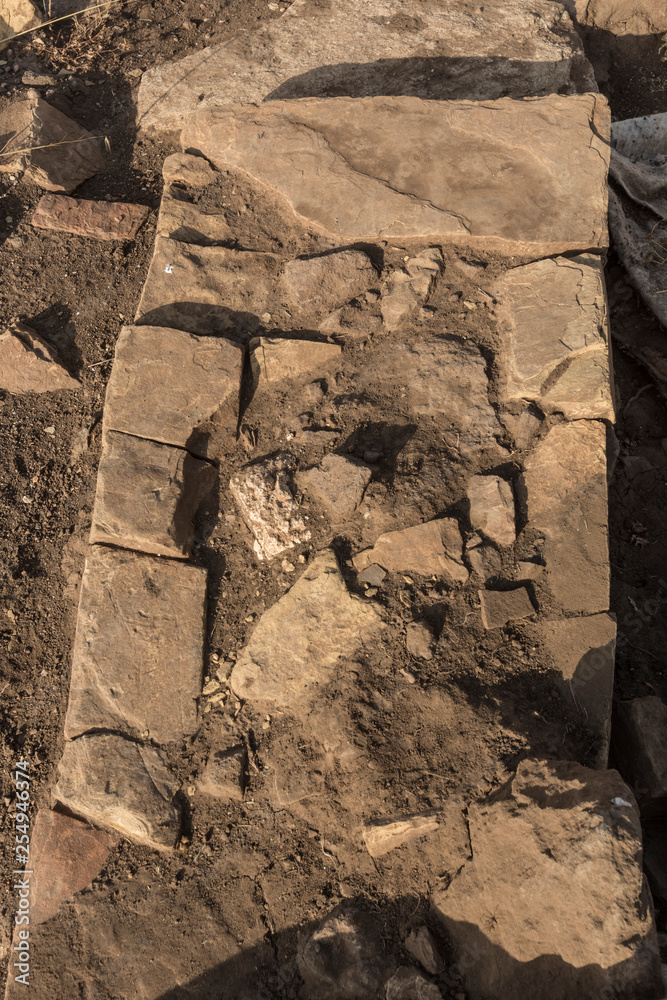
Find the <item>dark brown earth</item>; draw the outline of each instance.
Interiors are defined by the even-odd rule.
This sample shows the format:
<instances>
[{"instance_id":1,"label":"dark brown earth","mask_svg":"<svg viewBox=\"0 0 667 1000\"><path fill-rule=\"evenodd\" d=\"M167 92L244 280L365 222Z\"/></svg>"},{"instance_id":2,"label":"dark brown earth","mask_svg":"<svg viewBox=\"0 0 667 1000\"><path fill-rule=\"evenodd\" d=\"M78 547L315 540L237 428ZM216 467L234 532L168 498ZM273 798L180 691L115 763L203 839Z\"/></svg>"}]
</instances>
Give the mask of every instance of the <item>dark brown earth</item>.
<instances>
[{"instance_id":1,"label":"dark brown earth","mask_svg":"<svg viewBox=\"0 0 667 1000\"><path fill-rule=\"evenodd\" d=\"M45 44L16 43L2 77L0 109L21 91L24 68L67 74L44 97L95 134L109 137L108 169L77 188L76 197L136 201L153 209L137 240L116 246L33 229L29 221L42 192L0 174L0 320L25 322L57 348L68 370L83 381L82 392L13 397L0 391L0 714L0 791L11 805L10 765L20 756L30 763L32 810L47 805L61 754L77 596L100 451L100 414L115 341L122 324L133 317L150 260L164 157L173 148L135 135L132 97L141 69L222 39L230 33L281 14L254 0L224 3L137 2L112 5L105 16L39 32ZM363 897L371 908L382 906L386 953L398 952L407 932L427 915L429 887L456 864L458 830L404 859L374 861L363 851L349 852L346 809L367 787L363 773L331 775L318 767L306 736L278 719L257 718L230 698L209 711L196 737L171 751L185 791L186 835L175 855L163 857L123 840L76 909L65 909L44 941L35 972L53 1000L72 1000L72 985L52 972L68 964L84 968L103 947L80 936L92 910L103 915L119 941L137 932L188 958L196 991L170 990L163 998L219 996L220 965L233 997L294 997L296 929L316 920L343 898ZM392 650L368 649L353 684L336 692L349 728L386 780L386 812L417 812L448 795L486 794L521 757L537 753L589 762L590 735L571 720L546 678L528 679L521 633L502 642L466 626L466 599L447 605L438 589L407 582L384 599L396 617L424 617L451 638L410 684L385 669ZM619 458L610 484L612 603L619 625L616 690L618 698L667 694L663 665L667 634L667 408L649 375L624 352L615 349ZM248 575L248 545L225 492L200 517L202 544L195 557L211 571L207 676L212 675L243 646L256 616L290 586L289 576L259 565ZM666 71L655 40L623 41L596 36L589 39L602 86L616 119L667 110ZM194 792L194 783L211 748L231 735L249 749L245 800L228 806ZM665 336L631 289L612 252L607 275L613 327ZM236 452L224 457L224 483L268 432L260 399L251 402ZM0 824L0 913L7 935L15 899L11 887L13 816L8 809ZM340 824L323 837L317 789L303 787L304 805L299 805L299 785L311 774L339 804ZM199 932L203 913L226 929L222 954L212 961ZM399 447L375 427L354 436L350 417L350 448L363 450ZM292 789L292 809L275 808L276 787ZM456 303L448 306L452 332L466 322ZM667 931L667 900L656 899L659 930ZM410 460L419 463L429 449L426 441L413 443ZM441 982L444 997L456 996L457 986ZM474 294L463 277L453 291ZM361 409L353 417L358 424L371 419ZM121 982L113 996L132 995Z\"/></svg>"}]
</instances>

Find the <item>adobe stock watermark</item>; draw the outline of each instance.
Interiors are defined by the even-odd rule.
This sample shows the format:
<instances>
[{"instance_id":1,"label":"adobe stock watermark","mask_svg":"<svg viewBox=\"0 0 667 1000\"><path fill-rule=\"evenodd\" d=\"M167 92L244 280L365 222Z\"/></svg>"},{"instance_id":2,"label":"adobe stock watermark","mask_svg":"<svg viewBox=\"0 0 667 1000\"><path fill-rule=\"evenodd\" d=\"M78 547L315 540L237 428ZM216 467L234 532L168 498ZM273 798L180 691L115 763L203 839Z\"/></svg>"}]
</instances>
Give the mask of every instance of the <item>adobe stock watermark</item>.
<instances>
[{"instance_id":1,"label":"adobe stock watermark","mask_svg":"<svg viewBox=\"0 0 667 1000\"><path fill-rule=\"evenodd\" d=\"M24 759L16 762L13 774L15 789L15 844L14 849L17 867L13 872L14 878L13 887L17 894L17 906L14 920L15 930L12 951L15 982L30 986L30 966L30 878L33 873L30 867L29 807L30 801L30 786L28 764Z\"/></svg>"}]
</instances>

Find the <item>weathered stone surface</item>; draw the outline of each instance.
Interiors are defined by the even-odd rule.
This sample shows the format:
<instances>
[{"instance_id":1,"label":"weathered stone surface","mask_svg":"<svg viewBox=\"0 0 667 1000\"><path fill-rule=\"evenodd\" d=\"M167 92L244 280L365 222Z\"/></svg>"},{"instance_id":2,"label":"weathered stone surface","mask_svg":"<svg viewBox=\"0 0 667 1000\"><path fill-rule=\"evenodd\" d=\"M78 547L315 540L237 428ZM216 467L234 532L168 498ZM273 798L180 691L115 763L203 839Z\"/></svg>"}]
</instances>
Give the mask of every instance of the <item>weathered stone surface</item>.
<instances>
[{"instance_id":1,"label":"weathered stone surface","mask_svg":"<svg viewBox=\"0 0 667 1000\"><path fill-rule=\"evenodd\" d=\"M631 999L659 997L660 971L655 928L641 867L642 837L638 812L631 793L616 771L594 771L572 762L523 761L502 795L468 806L472 856L446 888L437 889L431 898L435 913L443 923L465 978L465 994L474 1000L491 997L508 1000L518 997L538 997L543 1000L610 995Z\"/></svg>"},{"instance_id":2,"label":"weathered stone surface","mask_svg":"<svg viewBox=\"0 0 667 1000\"><path fill-rule=\"evenodd\" d=\"M345 250L312 258L289 260L285 266L281 281L282 293L295 313L306 313L311 316L322 316L342 306L377 284L377 273L368 256L361 251Z\"/></svg>"},{"instance_id":3,"label":"weathered stone surface","mask_svg":"<svg viewBox=\"0 0 667 1000\"><path fill-rule=\"evenodd\" d=\"M42 18L36 7L28 0L2 0L0 7L0 51L6 48L12 35L28 30L41 24Z\"/></svg>"},{"instance_id":4,"label":"weathered stone surface","mask_svg":"<svg viewBox=\"0 0 667 1000\"><path fill-rule=\"evenodd\" d=\"M35 332L23 324L15 323L0 335L0 388L14 394L29 392L48 392L52 391L80 389L82 384L69 375L62 366L54 349Z\"/></svg>"},{"instance_id":5,"label":"weathered stone surface","mask_svg":"<svg viewBox=\"0 0 667 1000\"><path fill-rule=\"evenodd\" d=\"M320 502L333 520L344 518L352 514L361 502L364 492L370 481L372 473L368 466L361 462L339 455L327 454L318 465L297 475L297 482L300 487Z\"/></svg>"},{"instance_id":6,"label":"weathered stone surface","mask_svg":"<svg viewBox=\"0 0 667 1000\"><path fill-rule=\"evenodd\" d=\"M343 902L325 918L318 929L300 946L297 956L299 970L312 999L325 996L331 1000L362 1000L369 996L373 996L385 980L388 970L378 926L369 914L348 902Z\"/></svg>"},{"instance_id":7,"label":"weathered stone surface","mask_svg":"<svg viewBox=\"0 0 667 1000\"><path fill-rule=\"evenodd\" d=\"M606 225L609 113L603 98L590 94L568 97L558 95L526 101L503 100L481 103L466 101L434 102L410 97L275 101L256 107L202 109L187 121L182 136L182 147L202 153L220 169L237 169L290 206L298 219L340 242L417 239L505 253L543 256L566 251L606 247L608 240Z\"/></svg>"},{"instance_id":8,"label":"weathered stone surface","mask_svg":"<svg viewBox=\"0 0 667 1000\"><path fill-rule=\"evenodd\" d=\"M479 590L482 622L486 629L491 629L503 626L509 622L524 619L534 614L535 610L525 586L513 590L503 591L495 591Z\"/></svg>"},{"instance_id":9,"label":"weathered stone surface","mask_svg":"<svg viewBox=\"0 0 667 1000\"><path fill-rule=\"evenodd\" d=\"M606 768L608 760L614 675L616 623L608 613L588 617L537 623L533 633L548 654L564 698L572 703L584 721L598 736L596 759L598 766Z\"/></svg>"},{"instance_id":10,"label":"weathered stone surface","mask_svg":"<svg viewBox=\"0 0 667 1000\"><path fill-rule=\"evenodd\" d=\"M529 527L542 534L545 539L542 553L546 567L539 582L562 610L592 614L609 608L608 520L606 470L606 434L604 424L596 421L576 421L555 426L538 443L526 460L523 478Z\"/></svg>"},{"instance_id":11,"label":"weathered stone surface","mask_svg":"<svg viewBox=\"0 0 667 1000\"><path fill-rule=\"evenodd\" d=\"M161 850L173 848L180 831L180 814L173 801L178 785L157 751L115 735L97 735L79 737L66 744L59 767L59 780L53 791L54 798L74 813L101 825L117 830L124 836Z\"/></svg>"},{"instance_id":12,"label":"weathered stone surface","mask_svg":"<svg viewBox=\"0 0 667 1000\"><path fill-rule=\"evenodd\" d=\"M474 476L468 483L467 491L470 504L470 519L472 527L501 546L511 545L516 537L513 493L510 483L496 476Z\"/></svg>"},{"instance_id":13,"label":"weathered stone surface","mask_svg":"<svg viewBox=\"0 0 667 1000\"><path fill-rule=\"evenodd\" d=\"M583 26L601 30L619 36L644 36L667 32L667 10L662 0L563 0L563 4L574 19Z\"/></svg>"},{"instance_id":14,"label":"weathered stone surface","mask_svg":"<svg viewBox=\"0 0 667 1000\"><path fill-rule=\"evenodd\" d=\"M213 752L207 761L200 778L197 782L197 787L200 792L209 796L227 801L243 801L243 791L244 773L247 762L247 753L244 745L238 745L225 750L218 750Z\"/></svg>"},{"instance_id":15,"label":"weathered stone surface","mask_svg":"<svg viewBox=\"0 0 667 1000\"><path fill-rule=\"evenodd\" d=\"M245 522L255 537L253 549L259 560L270 560L284 552L309 540L311 535L295 497L291 472L293 466L291 456L283 453L244 468L230 480L230 489Z\"/></svg>"},{"instance_id":16,"label":"weathered stone surface","mask_svg":"<svg viewBox=\"0 0 667 1000\"><path fill-rule=\"evenodd\" d=\"M591 418L615 420L609 357L609 330L602 264L599 257L585 254L578 257L548 259L512 269L498 283L494 293L499 300L498 315L507 332L506 369L506 391L508 399L523 399L537 402L542 409L562 412L568 419Z\"/></svg>"},{"instance_id":17,"label":"weathered stone surface","mask_svg":"<svg viewBox=\"0 0 667 1000\"><path fill-rule=\"evenodd\" d=\"M135 318L137 324L168 327L202 335L230 333L237 337L256 332L261 324L260 317L269 310L273 287L279 272L278 260L272 254L233 250L218 246L196 246L163 237L157 237L154 252Z\"/></svg>"},{"instance_id":18,"label":"weathered stone surface","mask_svg":"<svg viewBox=\"0 0 667 1000\"><path fill-rule=\"evenodd\" d=\"M658 697L646 696L616 703L614 712L613 743L615 763L634 791L643 813L650 816L667 816L667 706Z\"/></svg>"},{"instance_id":19,"label":"weathered stone surface","mask_svg":"<svg viewBox=\"0 0 667 1000\"><path fill-rule=\"evenodd\" d=\"M202 499L213 487L218 475L213 466L194 457L187 450L112 431L106 431L98 472L96 496L90 538L91 542L112 544L147 553L185 558L190 555L194 537L193 518Z\"/></svg>"},{"instance_id":20,"label":"weathered stone surface","mask_svg":"<svg viewBox=\"0 0 667 1000\"><path fill-rule=\"evenodd\" d=\"M116 346L115 359L107 389L104 411L104 429L119 431L190 449L197 454L206 454L192 432L225 405L230 411L230 430L236 429L243 358L243 350L239 345L224 339L200 337L169 329L144 326L122 328Z\"/></svg>"},{"instance_id":21,"label":"weathered stone surface","mask_svg":"<svg viewBox=\"0 0 667 1000\"><path fill-rule=\"evenodd\" d=\"M351 657L364 641L371 639L383 625L376 609L349 594L332 550L326 550L317 555L288 593L262 615L248 644L239 656L231 676L232 689L239 698L248 699L254 704L265 703L293 712L306 703L333 677L340 658Z\"/></svg>"},{"instance_id":22,"label":"weathered stone surface","mask_svg":"<svg viewBox=\"0 0 667 1000\"><path fill-rule=\"evenodd\" d=\"M418 658L426 660L431 660L433 656L433 648L435 644L435 639L433 630L427 622L423 621L418 621L407 624L406 632L406 647L409 654Z\"/></svg>"},{"instance_id":23,"label":"weathered stone surface","mask_svg":"<svg viewBox=\"0 0 667 1000\"><path fill-rule=\"evenodd\" d=\"M47 194L41 198L33 215L32 224L36 227L71 233L79 236L113 240L129 240L134 238L142 224L146 221L150 210L146 206L126 203L77 199L62 195Z\"/></svg>"},{"instance_id":24,"label":"weathered stone surface","mask_svg":"<svg viewBox=\"0 0 667 1000\"><path fill-rule=\"evenodd\" d=\"M184 186L195 188L205 187L214 181L217 174L206 159L186 153L176 152L166 157L163 164L163 178L166 183L178 183Z\"/></svg>"},{"instance_id":25,"label":"weathered stone surface","mask_svg":"<svg viewBox=\"0 0 667 1000\"><path fill-rule=\"evenodd\" d=\"M87 886L98 874L104 865L112 848L117 842L117 838L102 830L97 830L74 818L48 809L40 809L36 816L30 839L29 868L33 870L30 882L31 893L30 924L39 924L54 916L61 903Z\"/></svg>"},{"instance_id":26,"label":"weathered stone surface","mask_svg":"<svg viewBox=\"0 0 667 1000\"><path fill-rule=\"evenodd\" d=\"M441 820L437 813L405 817L399 820L381 821L364 826L363 833L364 844L372 858L380 857L399 847L403 844L417 838L425 836L439 829Z\"/></svg>"},{"instance_id":27,"label":"weathered stone surface","mask_svg":"<svg viewBox=\"0 0 667 1000\"><path fill-rule=\"evenodd\" d=\"M408 407L417 415L435 416L446 421L445 442L450 449L466 457L485 448L497 448L496 437L502 430L489 400L485 360L478 347L453 338L441 337L424 337L412 344L389 342L375 359L362 367L357 377L358 384L370 394L382 388L392 396L404 397Z\"/></svg>"},{"instance_id":28,"label":"weathered stone surface","mask_svg":"<svg viewBox=\"0 0 667 1000\"><path fill-rule=\"evenodd\" d=\"M385 994L386 1000L442 1000L442 995L438 987L421 973L410 966L401 966L387 982L385 988Z\"/></svg>"},{"instance_id":29,"label":"weathered stone surface","mask_svg":"<svg viewBox=\"0 0 667 1000\"><path fill-rule=\"evenodd\" d=\"M414 317L427 300L443 267L442 252L437 248L430 248L414 258L407 260L405 267L390 274L382 288L381 311L384 325L389 331L397 330L405 322Z\"/></svg>"},{"instance_id":30,"label":"weathered stone surface","mask_svg":"<svg viewBox=\"0 0 667 1000\"><path fill-rule=\"evenodd\" d=\"M412 930L406 939L405 944L406 949L422 966L428 972L432 975L437 975L443 970L444 966L438 943L434 935L427 926L423 925L418 928Z\"/></svg>"},{"instance_id":31,"label":"weathered stone surface","mask_svg":"<svg viewBox=\"0 0 667 1000\"><path fill-rule=\"evenodd\" d=\"M479 535L475 535L466 544L466 554L473 571L486 582L498 577L502 571L502 560L499 552L493 545L484 543Z\"/></svg>"},{"instance_id":32,"label":"weathered stone surface","mask_svg":"<svg viewBox=\"0 0 667 1000\"><path fill-rule=\"evenodd\" d=\"M27 99L14 102L0 116L0 148L4 150L0 162L0 172L24 172L24 179L49 191L70 192L86 179L104 168L105 162L101 150L101 141L65 115L41 99L36 91L29 91Z\"/></svg>"},{"instance_id":33,"label":"weathered stone surface","mask_svg":"<svg viewBox=\"0 0 667 1000\"><path fill-rule=\"evenodd\" d=\"M66 739L97 728L111 730L135 737L148 737L159 743L182 739L197 727L197 699L201 693L203 656L206 571L180 562L95 546L90 549L82 582L73 657L70 695L65 724Z\"/></svg>"},{"instance_id":34,"label":"weathered stone surface","mask_svg":"<svg viewBox=\"0 0 667 1000\"><path fill-rule=\"evenodd\" d=\"M242 32L226 42L150 69L142 78L138 98L140 125L165 130L180 130L198 106L200 96L220 100L220 80L225 80L224 99L226 103L260 103L263 99L407 94L437 100L462 97L481 100L596 88L576 33L553 4L524 0L508 5L495 0L476 10L473 19L465 3L418 4L389 0L344 0L327 9L306 0L296 0L281 19L264 25L257 31ZM408 18L411 30L404 30Z\"/></svg>"},{"instance_id":35,"label":"weathered stone surface","mask_svg":"<svg viewBox=\"0 0 667 1000\"><path fill-rule=\"evenodd\" d=\"M330 343L272 337L258 337L251 341L251 364L255 378L271 382L279 382L304 375L317 376L332 366L341 354L341 347Z\"/></svg>"},{"instance_id":36,"label":"weathered stone surface","mask_svg":"<svg viewBox=\"0 0 667 1000\"><path fill-rule=\"evenodd\" d=\"M450 581L466 582L469 574L462 561L462 542L458 522L452 518L444 518L397 531L388 532L378 538L373 548L362 551L352 560L358 572L375 563L390 572L412 572L425 576L441 576Z\"/></svg>"},{"instance_id":37,"label":"weathered stone surface","mask_svg":"<svg viewBox=\"0 0 667 1000\"><path fill-rule=\"evenodd\" d=\"M387 576L386 571L382 567L372 562L366 569L359 573L358 578L359 582L370 586L379 587Z\"/></svg>"}]
</instances>

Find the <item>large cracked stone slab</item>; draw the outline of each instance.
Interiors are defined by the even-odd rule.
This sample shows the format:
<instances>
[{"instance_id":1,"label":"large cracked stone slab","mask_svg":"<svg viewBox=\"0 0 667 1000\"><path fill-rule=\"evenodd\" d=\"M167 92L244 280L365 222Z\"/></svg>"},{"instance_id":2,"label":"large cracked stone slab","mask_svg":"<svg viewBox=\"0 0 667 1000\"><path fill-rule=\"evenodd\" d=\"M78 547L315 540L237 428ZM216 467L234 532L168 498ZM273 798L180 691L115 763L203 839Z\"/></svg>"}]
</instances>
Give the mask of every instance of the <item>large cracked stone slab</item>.
<instances>
[{"instance_id":1,"label":"large cracked stone slab","mask_svg":"<svg viewBox=\"0 0 667 1000\"><path fill-rule=\"evenodd\" d=\"M184 558L190 555L194 537L193 519L199 504L215 483L217 474L213 466L196 458L186 450L113 431L106 432L98 471L97 486L90 538L91 542L116 545L146 553Z\"/></svg>"},{"instance_id":2,"label":"large cracked stone slab","mask_svg":"<svg viewBox=\"0 0 667 1000\"><path fill-rule=\"evenodd\" d=\"M383 390L417 415L434 417L445 423L444 440L449 448L465 457L488 448L498 450L496 438L503 432L488 396L488 384L485 359L477 346L454 338L442 337L423 337L413 343L388 342L373 360L362 366L356 377L356 382L370 394Z\"/></svg>"},{"instance_id":3,"label":"large cracked stone slab","mask_svg":"<svg viewBox=\"0 0 667 1000\"><path fill-rule=\"evenodd\" d=\"M538 997L542 1000L564 1000L568 997L660 997L660 968L656 932L641 863L642 835L638 811L630 791L616 771L593 771L573 762L523 761L506 787L487 800L468 805L472 859L464 864L447 888L435 889L431 903L454 948L454 957L463 976L466 995L474 999L513 1000L517 997Z\"/></svg>"},{"instance_id":4,"label":"large cracked stone slab","mask_svg":"<svg viewBox=\"0 0 667 1000\"><path fill-rule=\"evenodd\" d=\"M353 656L362 644L377 635L383 624L377 609L349 594L332 549L317 554L295 585L271 608L262 615L248 644L240 654L231 675L231 685L237 697L292 713L309 704L334 676L340 659Z\"/></svg>"},{"instance_id":5,"label":"large cracked stone slab","mask_svg":"<svg viewBox=\"0 0 667 1000\"><path fill-rule=\"evenodd\" d=\"M179 740L195 731L198 719L197 700L201 693L203 656L206 571L179 561L161 559L132 552L95 546L90 549L82 581L74 648L69 702L65 722L65 736L69 739L92 730L104 729L161 743Z\"/></svg>"},{"instance_id":6,"label":"large cracked stone slab","mask_svg":"<svg viewBox=\"0 0 667 1000\"><path fill-rule=\"evenodd\" d=\"M583 721L597 736L595 754L597 765L603 768L608 765L615 658L616 623L608 613L536 624L532 633L548 654L556 681L564 697L580 715Z\"/></svg>"},{"instance_id":7,"label":"large cracked stone slab","mask_svg":"<svg viewBox=\"0 0 667 1000\"><path fill-rule=\"evenodd\" d=\"M538 590L544 587L559 609L569 612L592 614L608 610L609 604L609 580L606 433L604 423L597 421L575 421L556 425L537 444L526 460L522 479L525 495L528 527L543 538L542 553L546 568L535 583Z\"/></svg>"},{"instance_id":8,"label":"large cracked stone slab","mask_svg":"<svg viewBox=\"0 0 667 1000\"><path fill-rule=\"evenodd\" d=\"M359 573L375 563L390 572L402 572L415 573L426 576L438 576L450 581L465 582L468 578L468 571L464 565L462 555L463 544L458 523L455 518L443 518L396 531L387 532L379 537L372 548L360 552L353 560L355 568Z\"/></svg>"},{"instance_id":9,"label":"large cracked stone slab","mask_svg":"<svg viewBox=\"0 0 667 1000\"><path fill-rule=\"evenodd\" d=\"M610 121L605 99L589 94L566 97L558 95L525 101L424 101L414 97L275 101L255 107L201 109L188 120L182 132L182 148L205 155L217 168L239 170L264 190L271 189L280 205L290 207L297 220L339 242L422 240L503 253L541 256L608 246L606 216Z\"/></svg>"},{"instance_id":10,"label":"large cracked stone slab","mask_svg":"<svg viewBox=\"0 0 667 1000\"><path fill-rule=\"evenodd\" d=\"M150 69L143 76L137 97L140 126L170 131L181 129L202 99L218 99L222 80L226 103L259 103L265 99L288 98L388 95L410 95L437 100L460 98L483 100L596 88L578 37L557 6L541 0L519 0L508 6L500 0L491 0L472 12L466 3L405 2L401 0L343 0L328 8L308 0L296 0L283 17L254 31L241 32L231 40Z\"/></svg>"},{"instance_id":11,"label":"large cracked stone slab","mask_svg":"<svg viewBox=\"0 0 667 1000\"><path fill-rule=\"evenodd\" d=\"M159 236L155 243L154 252L135 318L135 323L172 328L202 335L230 333L238 338L256 332L262 323L260 317L266 313L271 305L273 289L279 274L279 262L273 254L234 250L217 246L196 246Z\"/></svg>"},{"instance_id":12,"label":"large cracked stone slab","mask_svg":"<svg viewBox=\"0 0 667 1000\"><path fill-rule=\"evenodd\" d=\"M159 752L113 734L97 734L81 737L66 744L59 767L59 780L53 791L54 798L72 812L104 827L116 830L124 836L159 850L172 849L180 832L180 813L173 801L178 785Z\"/></svg>"},{"instance_id":13,"label":"large cracked stone slab","mask_svg":"<svg viewBox=\"0 0 667 1000\"><path fill-rule=\"evenodd\" d=\"M177 330L148 326L122 328L116 346L114 363L107 388L104 411L104 431L114 430L189 449L196 454L206 455L194 431L217 411L223 409L232 433L236 429L243 358L242 346L222 338L201 337Z\"/></svg>"},{"instance_id":14,"label":"large cracked stone slab","mask_svg":"<svg viewBox=\"0 0 667 1000\"><path fill-rule=\"evenodd\" d=\"M544 411L561 411L568 419L587 418L614 420L608 317L601 258L589 254L577 257L548 259L512 269L504 275L494 292L500 303L497 311L508 337L505 355L507 398L537 402Z\"/></svg>"}]
</instances>

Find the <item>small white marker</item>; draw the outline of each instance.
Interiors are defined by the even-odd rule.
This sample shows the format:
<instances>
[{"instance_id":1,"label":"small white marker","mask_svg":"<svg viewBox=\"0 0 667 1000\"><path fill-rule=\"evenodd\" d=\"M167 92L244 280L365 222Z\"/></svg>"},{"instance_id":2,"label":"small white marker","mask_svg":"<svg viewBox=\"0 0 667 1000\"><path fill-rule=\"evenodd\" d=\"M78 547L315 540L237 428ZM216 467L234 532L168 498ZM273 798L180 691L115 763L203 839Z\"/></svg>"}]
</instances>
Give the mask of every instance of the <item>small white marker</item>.
<instances>
[{"instance_id":1,"label":"small white marker","mask_svg":"<svg viewBox=\"0 0 667 1000\"><path fill-rule=\"evenodd\" d=\"M173 265L169 264L165 267L165 273L170 274L174 273L173 272Z\"/></svg>"},{"instance_id":2,"label":"small white marker","mask_svg":"<svg viewBox=\"0 0 667 1000\"><path fill-rule=\"evenodd\" d=\"M612 800L613 804L619 807L623 807L632 808L632 803L626 801L619 797L616 797Z\"/></svg>"}]
</instances>

